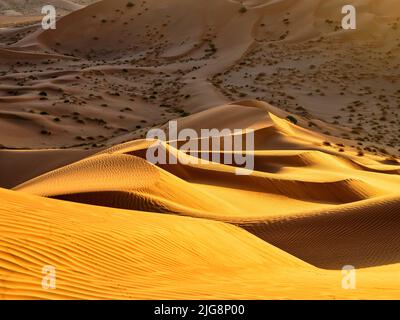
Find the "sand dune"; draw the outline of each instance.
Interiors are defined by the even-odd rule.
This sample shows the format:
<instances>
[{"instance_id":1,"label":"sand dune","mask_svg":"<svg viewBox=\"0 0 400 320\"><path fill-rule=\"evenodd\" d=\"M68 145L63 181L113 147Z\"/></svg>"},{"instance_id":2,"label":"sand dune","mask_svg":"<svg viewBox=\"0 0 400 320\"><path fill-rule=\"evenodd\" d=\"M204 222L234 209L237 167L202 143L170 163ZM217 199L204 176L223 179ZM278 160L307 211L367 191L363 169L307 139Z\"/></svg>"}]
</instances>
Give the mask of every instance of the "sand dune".
<instances>
[{"instance_id":1,"label":"sand dune","mask_svg":"<svg viewBox=\"0 0 400 320\"><path fill-rule=\"evenodd\" d=\"M392 298L399 295L398 277L394 276L399 265L359 270L359 290L354 293L341 289L341 273L337 271L326 271L313 267L266 243L243 230L231 225L213 221L86 206L0 190L3 204L0 210L1 222L1 249L0 253L2 286L1 297L5 299L139 299L176 298L205 299L228 298L232 299L287 298L319 298L323 299L342 298ZM57 290L41 290L42 269L43 265L57 265ZM374 283L379 278L379 289ZM383 273L388 277L380 278ZM13 208L13 212L5 209Z\"/></svg>"},{"instance_id":2,"label":"sand dune","mask_svg":"<svg viewBox=\"0 0 400 320\"><path fill-rule=\"evenodd\" d=\"M63 56L51 54L43 54L32 52L23 52L12 50L4 49L0 49L0 56L3 60L4 65L7 60L12 60L21 62L22 61L43 60L54 59L58 59L62 58L65 59L65 57Z\"/></svg>"},{"instance_id":3,"label":"sand dune","mask_svg":"<svg viewBox=\"0 0 400 320\"><path fill-rule=\"evenodd\" d=\"M201 1L143 1L129 8L125 0L98 2L59 19L57 29L30 33L16 30L14 34L5 34L3 41L15 55L3 53L12 69L0 78L5 85L0 89L0 95L8 98L7 110L14 113L32 113L41 115L42 120L32 137L41 140L41 144L30 141L29 145L34 148L52 148L84 146L91 149L92 145L110 146L123 142L120 135L127 134L125 141L143 138L147 130L183 115L199 112L228 102L246 99L257 99L267 101L273 105L292 114L305 115L314 131L364 142L361 149L368 148L381 155L398 155L397 112L399 97L396 71L400 63L396 51L398 47L397 11L398 4L396 0L375 1L365 0L355 3L360 16L358 32L348 32L340 29L341 8L345 2L338 0L309 0L306 5L300 2L287 0L275 1ZM46 87L54 84L58 86L58 91L47 95L46 99L38 95L37 87ZM9 147L26 148L24 139L15 139ZM10 140L10 123L1 133ZM83 134L76 124L87 124L87 134ZM46 121L61 118L56 128ZM88 106L71 111L68 104ZM22 78L16 74L27 73L35 78ZM65 71L75 72L73 76L65 77ZM41 134L42 130L50 134L44 140ZM28 95L32 98L28 101L18 99ZM13 123L14 128L24 127L18 123Z\"/></svg>"},{"instance_id":4,"label":"sand dune","mask_svg":"<svg viewBox=\"0 0 400 320\"><path fill-rule=\"evenodd\" d=\"M61 209L58 201L42 199L1 190L3 203L16 208L19 212L17 219L9 212L1 210L2 226L1 275L3 280L2 298L155 298L171 292L171 297L179 297L191 287L191 296L208 298L235 295L234 286L227 290L223 288L219 290L209 281L204 281L208 275L215 274L218 283L226 283L230 280L229 274L245 268L251 273L258 268L264 269L266 260L272 265L282 260L287 260L289 266L305 266L305 264L272 247L266 251L263 242L232 226L216 222L169 216L151 215L143 213L94 208L89 215L86 206L67 204ZM41 264L58 265L58 291L46 293L36 287L41 281ZM224 251L224 243L231 245L236 243L235 253L228 258ZM209 250L213 250L217 256L212 265L208 261ZM153 284L146 280L149 271L156 277ZM192 271L203 275L196 279L191 276ZM28 245L21 248L27 236L30 240ZM186 290L180 282L185 279L187 286ZM201 282L205 285L193 290L193 286L197 287ZM242 266L236 269L237 258ZM34 214L29 206L35 205ZM242 296L252 295L250 290ZM188 235L191 239L190 243L186 241ZM51 250L46 247L52 242ZM179 255L174 254L175 250L180 251ZM16 290L15 283L21 283ZM185 272L176 272L179 268Z\"/></svg>"},{"instance_id":5,"label":"sand dune","mask_svg":"<svg viewBox=\"0 0 400 320\"><path fill-rule=\"evenodd\" d=\"M398 0L359 0L354 3L358 11L358 30L344 31L340 26L342 0L201 0L142 0L129 5L126 0L103 0L84 7L84 1L52 1L62 10L55 30L38 30L38 18L28 14L43 2L33 1L34 7L20 6L21 1L0 1L0 11L5 5L16 14L0 18L0 75L0 188L0 200L0 299L390 299L400 298L399 216L400 212L399 85L400 5ZM178 130L226 129L217 148L203 137L190 140L198 144L197 154L181 150L188 140L173 136L169 121L176 121ZM57 289L46 290L41 287L42 269L46 264L57 267ZM168 158L184 160L166 164L151 164L146 154L157 141ZM233 135L244 144L254 131L254 150L239 152L222 148ZM353 264L357 273L357 290L342 289L342 267ZM225 160L236 154L254 156L254 170L238 176L243 163ZM145 138L152 128L166 131L166 141ZM206 161L214 156L221 160Z\"/></svg>"},{"instance_id":6,"label":"sand dune","mask_svg":"<svg viewBox=\"0 0 400 320\"><path fill-rule=\"evenodd\" d=\"M319 210L312 214L297 217L277 219L271 222L261 223L248 222L242 226L247 230L274 245L316 266L327 269L336 269L346 265L347 261L352 261L352 265L362 268L390 264L399 263L398 237L400 204L400 196L384 197L360 202L335 208Z\"/></svg>"},{"instance_id":7,"label":"sand dune","mask_svg":"<svg viewBox=\"0 0 400 320\"><path fill-rule=\"evenodd\" d=\"M44 173L86 157L94 152L90 151L69 149L70 150L0 150L0 186L4 188L12 188L26 181L36 177ZM30 164L35 163L34 169Z\"/></svg>"},{"instance_id":8,"label":"sand dune","mask_svg":"<svg viewBox=\"0 0 400 320\"><path fill-rule=\"evenodd\" d=\"M246 205L229 205L232 197L230 190L238 190L252 194L260 208L265 208L269 202L275 202L275 209L268 215L277 215L287 212L294 213L289 207L296 207L296 203L310 202L309 208L344 204L381 196L395 192L394 188L400 181L397 171L400 166L393 166L394 174L377 170L372 172L357 164L357 156L341 156L330 147L324 153L323 138L314 133L307 134L308 130L296 126L271 114L265 120L267 127L258 129L255 135L255 146L271 146L270 140L279 141L282 145L278 151L268 150L257 150L255 156L255 172L249 176L237 176L233 166L213 163L159 165L159 169L145 161L147 148L155 142L140 140L109 149L86 159L38 177L19 186L14 189L39 195L121 208L160 212L174 212L190 215L221 215L225 217L247 214ZM205 116L193 115L194 120L186 119L182 123L188 123L194 128L193 122L200 118L203 123L207 123ZM166 152L182 153L165 143ZM98 176L105 169L108 173L105 181L99 180ZM257 107L244 107L251 116ZM60 183L69 177L73 177L70 184ZM281 151L282 146L293 146L291 150ZM144 179L148 181L146 185L136 183ZM252 117L241 115L247 122ZM218 188L219 199L213 195ZM265 135L266 129L275 134ZM292 155L285 158L285 152ZM261 209L265 214L270 210ZM275 163L270 160L276 156ZM210 111L210 117L216 115ZM381 182L387 180L387 186Z\"/></svg>"}]
</instances>

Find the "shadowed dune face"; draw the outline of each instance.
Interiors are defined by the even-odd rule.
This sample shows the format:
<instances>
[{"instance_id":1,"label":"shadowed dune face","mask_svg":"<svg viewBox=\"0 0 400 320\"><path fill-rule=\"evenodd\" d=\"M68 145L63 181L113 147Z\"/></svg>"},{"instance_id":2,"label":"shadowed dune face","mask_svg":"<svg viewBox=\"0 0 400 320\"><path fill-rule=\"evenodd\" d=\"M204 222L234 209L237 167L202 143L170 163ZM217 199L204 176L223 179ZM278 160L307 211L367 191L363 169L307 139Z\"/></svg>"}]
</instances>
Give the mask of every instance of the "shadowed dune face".
<instances>
[{"instance_id":1,"label":"shadowed dune face","mask_svg":"<svg viewBox=\"0 0 400 320\"><path fill-rule=\"evenodd\" d=\"M399 118L400 92L400 2L396 0L356 0L357 29L349 32L341 28L343 0L136 0L105 0L83 7L88 1L50 0L61 9L56 30L39 31L31 8L20 1L0 1L0 12L5 4L24 16L0 18L0 186L14 191L0 189L0 299L218 299L399 298L400 160ZM203 129L226 129L217 148L202 136L190 140L199 146L194 155L182 149L188 139L174 137L169 121L176 121L178 131L191 128L198 136ZM44 264L57 267L57 289L47 292L40 285ZM357 268L357 290L343 290L341 270L346 264ZM235 135L244 145L254 130L253 149L236 152L222 148ZM156 141L167 158L186 162L151 163L148 153ZM254 170L238 175L246 164L227 160L236 154L254 159ZM166 140L146 139L150 129L165 130ZM33 1L29 4L41 5L43 1ZM214 156L220 160L204 161Z\"/></svg>"},{"instance_id":2,"label":"shadowed dune face","mask_svg":"<svg viewBox=\"0 0 400 320\"><path fill-rule=\"evenodd\" d=\"M385 198L374 201L366 201L359 204L346 206L336 209L323 210L318 214L312 216L255 224L245 224L241 226L264 240L301 259L320 268L329 269L340 269L349 262L357 268L365 268L383 265L395 264L400 263L399 228L400 197Z\"/></svg>"},{"instance_id":3,"label":"shadowed dune face","mask_svg":"<svg viewBox=\"0 0 400 320\"><path fill-rule=\"evenodd\" d=\"M132 7L127 8L127 0L105 0L74 13L62 19L59 23L60 28L42 33L38 38L39 42L44 45L68 53L75 52L75 55L83 57L89 55L96 59L123 57L136 57L141 56L154 57L153 64L159 64L163 61L181 57L187 58L196 56L201 57L208 45L207 34L212 38L211 33L223 33L232 21L248 23L238 12L239 4L228 1L216 1L206 0L201 2L194 0L160 0L139 1ZM72 21L79 24L79 28L68 28ZM197 14L193 15L186 14L188 8ZM229 39L233 45L235 39ZM90 47L86 44L90 40ZM98 39L94 39L97 35Z\"/></svg>"}]
</instances>

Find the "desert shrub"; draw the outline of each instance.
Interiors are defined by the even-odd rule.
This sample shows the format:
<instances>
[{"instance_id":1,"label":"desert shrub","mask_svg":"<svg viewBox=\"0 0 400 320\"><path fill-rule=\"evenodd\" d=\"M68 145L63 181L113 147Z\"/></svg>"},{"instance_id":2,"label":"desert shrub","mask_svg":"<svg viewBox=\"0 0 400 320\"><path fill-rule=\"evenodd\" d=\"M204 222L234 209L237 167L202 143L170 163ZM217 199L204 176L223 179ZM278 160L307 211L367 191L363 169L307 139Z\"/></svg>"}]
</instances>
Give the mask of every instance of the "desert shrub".
<instances>
[{"instance_id":1,"label":"desert shrub","mask_svg":"<svg viewBox=\"0 0 400 320\"><path fill-rule=\"evenodd\" d=\"M43 129L43 131L42 129L40 133L43 135L51 135L51 132L47 130Z\"/></svg>"},{"instance_id":2,"label":"desert shrub","mask_svg":"<svg viewBox=\"0 0 400 320\"><path fill-rule=\"evenodd\" d=\"M298 121L294 116L290 115L286 117L288 118L287 119L294 124L297 124L298 122Z\"/></svg>"}]
</instances>

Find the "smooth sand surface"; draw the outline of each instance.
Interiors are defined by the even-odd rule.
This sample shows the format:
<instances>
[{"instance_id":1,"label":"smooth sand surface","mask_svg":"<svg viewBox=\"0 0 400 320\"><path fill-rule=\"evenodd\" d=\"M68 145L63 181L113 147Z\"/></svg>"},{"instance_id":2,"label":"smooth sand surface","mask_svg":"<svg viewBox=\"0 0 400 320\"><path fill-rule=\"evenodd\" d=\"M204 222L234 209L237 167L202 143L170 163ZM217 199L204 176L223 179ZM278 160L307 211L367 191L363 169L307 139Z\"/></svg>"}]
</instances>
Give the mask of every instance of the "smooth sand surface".
<instances>
[{"instance_id":1,"label":"smooth sand surface","mask_svg":"<svg viewBox=\"0 0 400 320\"><path fill-rule=\"evenodd\" d=\"M164 298L167 293L170 298L398 298L397 283L390 279L399 267L400 257L398 253L400 196L398 191L400 166L388 166L373 157L364 156L362 162L356 154L345 154L323 144L324 139L315 134L279 118L266 111L263 125L258 120L256 136L258 148L255 157L256 170L249 176L235 175L235 167L216 163L165 165L156 166L145 160L146 149L155 141L139 140L118 145L30 180L13 189L22 193L8 193L16 197L27 197L23 193L59 199L49 200L49 206L57 208L57 218L65 210L67 216L80 222L67 221L65 226L83 228L85 219L94 219L82 244L83 250L91 250L85 261L77 261L86 266L99 257L106 248L111 248L116 263L142 249L141 255L131 261L123 274L107 283L122 287L116 294L110 288L105 295L99 282L86 273L90 281L84 285L77 278L76 288L63 288L52 293L31 293L34 297L109 298ZM352 292L341 289L341 268L346 265L358 266L363 289ZM103 247L105 240L91 239L92 228L100 228L112 242ZM150 232L152 240L142 239L139 246L128 250L125 246L141 236L141 232ZM111 234L122 218L131 223L132 227L119 231L117 240ZM154 267L165 276L164 281L156 275L143 276L136 268L152 272ZM179 285L187 272L199 274L184 285ZM249 112L249 117L243 117L243 122L247 122L256 107L234 105ZM167 237L158 238L157 232L166 228L172 228ZM206 123L205 115L195 115L184 120L191 123L199 118ZM161 272L157 264L164 264L158 256L162 253L164 259L171 259ZM188 246L201 262L189 257L183 247ZM155 284L154 289L140 284L140 277ZM164 272L182 268L178 278ZM65 228L68 248L75 242ZM108 266L102 265L93 277L100 277ZM263 145L278 144L281 148L262 150ZM68 268L68 264L49 259L49 263ZM167 152L181 152L164 143ZM73 215L71 207L86 213ZM32 198L45 204L46 198ZM64 200L88 204L74 205ZM131 211L120 211L103 207L126 209ZM234 290L241 283L246 289ZM385 290L375 289L378 282ZM35 206L35 215L43 212ZM190 264L203 270L194 271ZM146 225L148 218L155 225ZM230 272L233 282L228 284ZM49 250L56 250L52 243ZM59 233L52 228L55 237ZM62 252L57 259L63 259ZM307 287L316 288L310 292ZM94 242L89 246L85 241Z\"/></svg>"},{"instance_id":2,"label":"smooth sand surface","mask_svg":"<svg viewBox=\"0 0 400 320\"><path fill-rule=\"evenodd\" d=\"M58 19L57 30L41 31L35 25L0 28L0 299L390 299L400 299L400 238L399 85L400 3L396 0L358 0L359 29L353 33L336 28L340 20L342 0L252 0L246 1L210 0L144 0L129 8L125 0L102 0ZM198 139L200 154L190 155L181 150L186 141L173 138L167 123L176 119L178 129L231 129L254 130L254 169L250 175L236 175L241 164L224 162L224 155L232 152L214 148ZM151 164L145 156L156 140L145 138L151 128L164 129L170 136L159 144L166 154L185 161L177 164ZM42 289L42 268L48 264L57 268L57 287L51 290ZM348 264L356 268L357 283L355 291L342 288L342 268ZM220 157L221 163L199 160L206 155Z\"/></svg>"},{"instance_id":3,"label":"smooth sand surface","mask_svg":"<svg viewBox=\"0 0 400 320\"><path fill-rule=\"evenodd\" d=\"M366 298L391 299L399 296L398 264L358 270L358 290L346 291L341 288L342 274L339 270L331 271L316 268L263 241L242 229L229 224L209 220L94 207L32 196L1 189L2 205L0 210L1 224L1 249L0 253L2 286L1 298L6 299L186 299L326 299ZM57 289L45 291L41 287L43 265L57 266Z\"/></svg>"}]
</instances>

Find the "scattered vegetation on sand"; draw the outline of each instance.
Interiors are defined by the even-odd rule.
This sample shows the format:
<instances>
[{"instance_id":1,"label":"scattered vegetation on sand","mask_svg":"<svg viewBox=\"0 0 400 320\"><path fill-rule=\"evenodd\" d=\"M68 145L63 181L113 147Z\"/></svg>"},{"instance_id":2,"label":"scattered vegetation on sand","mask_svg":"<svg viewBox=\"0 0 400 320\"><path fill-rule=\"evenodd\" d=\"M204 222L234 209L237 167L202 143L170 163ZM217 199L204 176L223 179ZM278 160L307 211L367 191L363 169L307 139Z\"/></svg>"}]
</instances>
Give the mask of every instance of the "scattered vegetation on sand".
<instances>
[{"instance_id":1,"label":"scattered vegetation on sand","mask_svg":"<svg viewBox=\"0 0 400 320\"><path fill-rule=\"evenodd\" d=\"M298 121L294 116L290 115L288 116L287 117L287 118L291 123L296 124L298 123Z\"/></svg>"},{"instance_id":2,"label":"scattered vegetation on sand","mask_svg":"<svg viewBox=\"0 0 400 320\"><path fill-rule=\"evenodd\" d=\"M39 132L43 135L51 135L51 132L45 129L44 129Z\"/></svg>"},{"instance_id":3,"label":"scattered vegetation on sand","mask_svg":"<svg viewBox=\"0 0 400 320\"><path fill-rule=\"evenodd\" d=\"M239 10L239 12L243 14L247 12L248 10L243 4Z\"/></svg>"}]
</instances>

